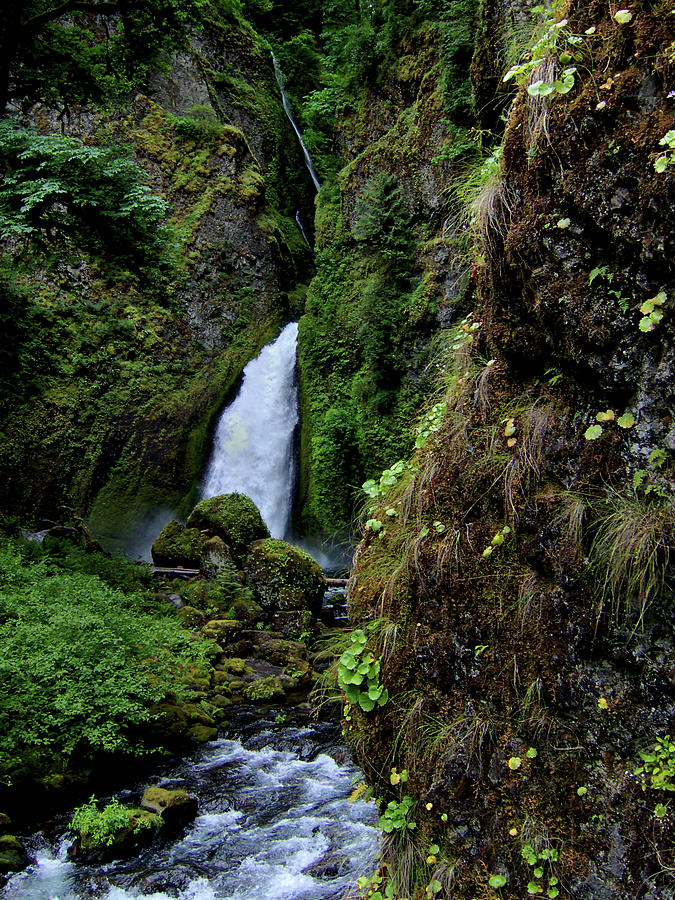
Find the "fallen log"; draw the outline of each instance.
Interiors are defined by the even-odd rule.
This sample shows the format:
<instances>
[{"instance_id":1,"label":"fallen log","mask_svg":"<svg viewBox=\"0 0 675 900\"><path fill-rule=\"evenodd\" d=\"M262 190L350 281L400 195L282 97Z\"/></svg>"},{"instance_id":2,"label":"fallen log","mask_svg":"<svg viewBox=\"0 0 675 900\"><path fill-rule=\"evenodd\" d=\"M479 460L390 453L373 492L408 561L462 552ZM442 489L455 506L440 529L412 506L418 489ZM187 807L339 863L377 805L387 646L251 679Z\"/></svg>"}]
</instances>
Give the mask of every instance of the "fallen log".
<instances>
[{"instance_id":1,"label":"fallen log","mask_svg":"<svg viewBox=\"0 0 675 900\"><path fill-rule=\"evenodd\" d=\"M184 577L186 578L199 576L201 574L199 569L191 569L180 567L173 568L163 567L153 567L153 575L160 576Z\"/></svg>"}]
</instances>

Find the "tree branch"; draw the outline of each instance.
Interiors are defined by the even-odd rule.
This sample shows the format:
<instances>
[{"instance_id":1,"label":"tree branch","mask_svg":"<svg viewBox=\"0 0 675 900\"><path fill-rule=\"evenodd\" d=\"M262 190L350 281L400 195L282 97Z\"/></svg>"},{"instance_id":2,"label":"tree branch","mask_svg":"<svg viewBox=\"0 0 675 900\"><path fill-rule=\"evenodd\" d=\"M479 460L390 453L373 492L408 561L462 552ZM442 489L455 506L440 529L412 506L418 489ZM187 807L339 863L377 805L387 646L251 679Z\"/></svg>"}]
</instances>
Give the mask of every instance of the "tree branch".
<instances>
[{"instance_id":1,"label":"tree branch","mask_svg":"<svg viewBox=\"0 0 675 900\"><path fill-rule=\"evenodd\" d=\"M56 20L71 12L86 12L104 15L111 15L120 11L122 5L116 0L104 0L104 2L84 2L84 0L66 0L61 5L45 11L29 20L21 26L22 30L31 31L39 30L43 25ZM142 0L131 1L124 4L125 8L142 6Z\"/></svg>"}]
</instances>

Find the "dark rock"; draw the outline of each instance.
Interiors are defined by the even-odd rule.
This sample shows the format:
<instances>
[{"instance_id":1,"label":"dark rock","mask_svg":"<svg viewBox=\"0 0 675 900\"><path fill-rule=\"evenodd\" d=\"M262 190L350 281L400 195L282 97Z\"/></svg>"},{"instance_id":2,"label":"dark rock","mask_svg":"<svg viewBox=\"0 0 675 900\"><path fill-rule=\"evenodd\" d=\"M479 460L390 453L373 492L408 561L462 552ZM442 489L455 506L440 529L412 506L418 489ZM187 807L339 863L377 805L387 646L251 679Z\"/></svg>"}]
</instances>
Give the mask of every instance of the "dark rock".
<instances>
[{"instance_id":1,"label":"dark rock","mask_svg":"<svg viewBox=\"0 0 675 900\"><path fill-rule=\"evenodd\" d=\"M155 786L149 786L143 793L140 806L144 809L161 816L163 822L171 828L183 826L194 819L197 814L198 804L196 798L190 795L183 789L169 790Z\"/></svg>"}]
</instances>

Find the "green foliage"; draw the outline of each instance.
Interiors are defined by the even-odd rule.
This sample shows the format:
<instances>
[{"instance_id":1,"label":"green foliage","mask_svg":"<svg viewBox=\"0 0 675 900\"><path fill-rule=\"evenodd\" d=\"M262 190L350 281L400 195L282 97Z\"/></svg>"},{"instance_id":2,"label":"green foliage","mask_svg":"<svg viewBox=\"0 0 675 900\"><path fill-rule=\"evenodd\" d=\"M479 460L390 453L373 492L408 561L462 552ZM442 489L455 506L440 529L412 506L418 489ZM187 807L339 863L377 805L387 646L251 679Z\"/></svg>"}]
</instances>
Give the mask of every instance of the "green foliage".
<instances>
[{"instance_id":1,"label":"green foliage","mask_svg":"<svg viewBox=\"0 0 675 900\"><path fill-rule=\"evenodd\" d=\"M405 470L406 464L404 460L399 460L389 468L383 471L378 481L371 479L365 482L362 486L363 491L375 502L381 500L384 496L397 482Z\"/></svg>"},{"instance_id":2,"label":"green foliage","mask_svg":"<svg viewBox=\"0 0 675 900\"><path fill-rule=\"evenodd\" d=\"M71 830L82 834L89 845L103 847L112 845L118 835L129 826L129 810L125 807L115 798L101 810L98 809L96 799L92 796L87 804L79 807L75 810L69 826Z\"/></svg>"},{"instance_id":3,"label":"green foliage","mask_svg":"<svg viewBox=\"0 0 675 900\"><path fill-rule=\"evenodd\" d=\"M388 699L388 691L380 684L380 661L366 650L367 637L363 629L356 629L351 636L351 644L341 655L338 666L338 686L344 691L349 702L357 705L365 712L371 712L376 705L384 706Z\"/></svg>"},{"instance_id":4,"label":"green foliage","mask_svg":"<svg viewBox=\"0 0 675 900\"><path fill-rule=\"evenodd\" d=\"M398 277L405 273L412 247L412 236L409 213L403 203L399 186L395 177L385 173L380 173L372 179L357 199L355 211L356 219L352 229L354 237L359 244L368 243L369 248L374 248L381 253L392 275Z\"/></svg>"},{"instance_id":5,"label":"green foliage","mask_svg":"<svg viewBox=\"0 0 675 900\"><path fill-rule=\"evenodd\" d=\"M388 803L383 813L378 820L378 826L386 833L391 833L395 831L403 831L416 829L417 825L410 817L415 803L409 795L405 795L400 802L393 800Z\"/></svg>"},{"instance_id":6,"label":"green foliage","mask_svg":"<svg viewBox=\"0 0 675 900\"><path fill-rule=\"evenodd\" d=\"M31 550L11 542L0 545L0 770L9 770L26 755L69 758L77 748L79 757L103 750L142 753L145 749L137 727L151 723L150 705L176 688L181 668L203 657L201 645L183 631L164 606L160 609L138 593L123 593L92 575L62 568L48 554L31 560Z\"/></svg>"},{"instance_id":7,"label":"green foliage","mask_svg":"<svg viewBox=\"0 0 675 900\"><path fill-rule=\"evenodd\" d=\"M638 325L640 331L647 333L654 330L657 325L659 325L663 318L663 312L662 307L668 297L664 291L660 291L653 297L643 302L639 309L643 316Z\"/></svg>"},{"instance_id":8,"label":"green foliage","mask_svg":"<svg viewBox=\"0 0 675 900\"><path fill-rule=\"evenodd\" d=\"M122 805L116 797L99 811L96 799L92 796L87 804L76 808L69 825L70 830L78 835L84 848L89 851L110 847L126 834L139 834L149 829L160 827L161 818L141 810Z\"/></svg>"},{"instance_id":9,"label":"green foliage","mask_svg":"<svg viewBox=\"0 0 675 900\"><path fill-rule=\"evenodd\" d=\"M0 238L29 236L43 241L56 233L73 238L82 245L97 250L112 248L122 257L159 262L166 253L170 233L163 224L167 209L164 201L152 194L143 182L141 169L118 149L85 145L78 139L57 135L41 136L19 127L11 121L1 121L0 126L0 163L5 173L0 186Z\"/></svg>"},{"instance_id":10,"label":"green foliage","mask_svg":"<svg viewBox=\"0 0 675 900\"><path fill-rule=\"evenodd\" d=\"M675 165L675 130L671 129L666 133L664 137L660 139L659 144L668 148L666 152L661 153L654 162L654 167L657 173L661 174L666 170L668 166Z\"/></svg>"},{"instance_id":11,"label":"green foliage","mask_svg":"<svg viewBox=\"0 0 675 900\"><path fill-rule=\"evenodd\" d=\"M504 83L514 78L518 85L527 84L527 92L534 97L546 97L552 94L568 94L574 86L577 68L569 64L574 61L579 62L584 59L583 45L584 41L582 37L573 33L567 24L567 19L558 20L556 16L542 6L538 6L532 12L542 16L542 23L535 28L534 42L526 54L523 61L511 67L503 78ZM562 73L558 78L546 73L545 66L552 61L562 68Z\"/></svg>"},{"instance_id":12,"label":"green foliage","mask_svg":"<svg viewBox=\"0 0 675 900\"><path fill-rule=\"evenodd\" d=\"M543 893L546 884L546 896L554 900L559 894L559 879L555 874L554 865L558 860L559 855L556 849L550 847L536 848L530 843L523 845L521 852L521 856L532 869L532 877L527 886L528 894L535 895Z\"/></svg>"},{"instance_id":13,"label":"green foliage","mask_svg":"<svg viewBox=\"0 0 675 900\"><path fill-rule=\"evenodd\" d=\"M663 498L656 492L647 496L612 492L599 508L595 526L595 534L591 548L591 570L600 582L602 594L601 613L608 606L615 621L637 628L642 625L648 610L659 598L663 592L669 555L669 546L672 541L673 502L667 493Z\"/></svg>"},{"instance_id":14,"label":"green foliage","mask_svg":"<svg viewBox=\"0 0 675 900\"><path fill-rule=\"evenodd\" d=\"M642 789L645 790L649 787L654 790L675 791L675 742L670 739L670 735L666 735L662 738L658 737L652 750L639 754L643 761L643 765L635 769L634 774L642 778Z\"/></svg>"}]
</instances>

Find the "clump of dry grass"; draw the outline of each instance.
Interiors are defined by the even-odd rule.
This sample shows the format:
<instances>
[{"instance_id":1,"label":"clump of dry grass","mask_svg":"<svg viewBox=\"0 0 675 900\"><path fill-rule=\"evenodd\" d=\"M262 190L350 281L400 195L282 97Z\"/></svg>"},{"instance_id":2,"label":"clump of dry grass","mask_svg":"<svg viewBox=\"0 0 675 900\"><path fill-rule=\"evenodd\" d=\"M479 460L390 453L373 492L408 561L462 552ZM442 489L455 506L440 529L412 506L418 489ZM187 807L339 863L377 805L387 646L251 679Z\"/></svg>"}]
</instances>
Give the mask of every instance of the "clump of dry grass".
<instances>
[{"instance_id":1,"label":"clump of dry grass","mask_svg":"<svg viewBox=\"0 0 675 900\"><path fill-rule=\"evenodd\" d=\"M629 626L635 629L642 627L648 610L664 591L675 527L675 501L671 499L662 503L650 503L634 495L627 495L612 491L607 498L594 525L595 532L590 552L592 570L599 579L600 596L597 608L599 618L608 609L612 619L618 626Z\"/></svg>"}]
</instances>

